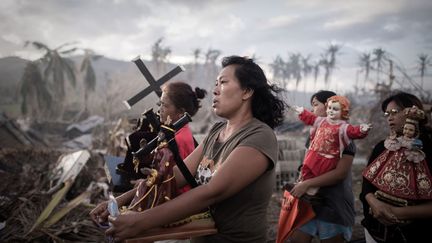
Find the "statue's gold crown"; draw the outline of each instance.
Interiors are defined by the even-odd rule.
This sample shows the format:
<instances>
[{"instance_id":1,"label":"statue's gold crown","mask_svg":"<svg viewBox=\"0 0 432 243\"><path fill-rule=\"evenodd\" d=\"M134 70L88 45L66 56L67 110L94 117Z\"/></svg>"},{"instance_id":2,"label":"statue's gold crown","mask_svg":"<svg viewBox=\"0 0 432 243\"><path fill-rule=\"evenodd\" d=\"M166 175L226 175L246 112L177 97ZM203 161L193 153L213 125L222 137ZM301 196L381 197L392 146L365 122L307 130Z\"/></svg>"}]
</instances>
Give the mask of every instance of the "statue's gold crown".
<instances>
[{"instance_id":1,"label":"statue's gold crown","mask_svg":"<svg viewBox=\"0 0 432 243\"><path fill-rule=\"evenodd\" d=\"M417 123L422 120L425 119L425 112L417 107L418 106L414 106L410 108L406 108L405 111L404 111L407 118L406 119L407 122L413 122Z\"/></svg>"}]
</instances>

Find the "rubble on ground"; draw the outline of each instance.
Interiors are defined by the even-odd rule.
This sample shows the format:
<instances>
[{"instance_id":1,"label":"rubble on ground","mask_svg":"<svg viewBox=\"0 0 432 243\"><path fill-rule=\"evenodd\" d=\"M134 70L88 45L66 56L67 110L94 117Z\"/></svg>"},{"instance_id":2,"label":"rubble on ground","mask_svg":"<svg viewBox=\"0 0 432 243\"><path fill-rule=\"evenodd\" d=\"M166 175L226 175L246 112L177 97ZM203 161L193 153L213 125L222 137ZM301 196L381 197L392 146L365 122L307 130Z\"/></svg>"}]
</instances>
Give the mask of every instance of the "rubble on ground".
<instances>
[{"instance_id":1,"label":"rubble on ground","mask_svg":"<svg viewBox=\"0 0 432 243\"><path fill-rule=\"evenodd\" d=\"M105 200L103 192L95 187L89 194L88 201L81 203L57 222L49 227L41 227L29 232L39 216L51 200L53 194L48 194L50 173L54 168L57 160L64 151L45 149L27 148L23 149L0 149L0 176L3 182L0 186L0 223L4 224L4 228L0 232L0 242L57 242L61 241L96 242L104 241L105 237L102 231L93 224L88 215L95 203ZM69 202L85 191L92 182L106 182L103 166L103 161L100 155L92 153L90 158L77 176L68 192L55 209L53 213L61 209Z\"/></svg>"},{"instance_id":2,"label":"rubble on ground","mask_svg":"<svg viewBox=\"0 0 432 243\"><path fill-rule=\"evenodd\" d=\"M131 126L127 119L119 119L117 123L101 124L86 131L85 136L89 136L91 144L67 147L63 145L71 141L66 135L66 128L71 124L61 123L42 123L34 124L29 127L39 132L47 142L47 146L37 146L20 144L16 147L0 147L0 176L3 182L0 186L0 242L102 242L106 240L104 232L91 222L89 213L97 203L107 199L106 190L107 181L104 168L103 154L122 156L125 152L124 137L131 132ZM53 196L61 189L49 192L53 185L50 181L60 156L76 151L81 146L87 146L86 148L90 153L90 158L80 170L64 197L63 196L48 218L35 227L36 223L51 201ZM270 225L268 233L270 242L275 239L278 218L280 209L281 191L275 191L269 206L268 218ZM54 215L61 210L67 208L70 203L84 194L79 204L75 206L57 221L52 224L47 224ZM353 185L358 188L361 179L360 173L355 173ZM289 133L288 137L295 139L300 137L304 138L304 134ZM17 131L22 133L20 126L16 126Z\"/></svg>"}]
</instances>

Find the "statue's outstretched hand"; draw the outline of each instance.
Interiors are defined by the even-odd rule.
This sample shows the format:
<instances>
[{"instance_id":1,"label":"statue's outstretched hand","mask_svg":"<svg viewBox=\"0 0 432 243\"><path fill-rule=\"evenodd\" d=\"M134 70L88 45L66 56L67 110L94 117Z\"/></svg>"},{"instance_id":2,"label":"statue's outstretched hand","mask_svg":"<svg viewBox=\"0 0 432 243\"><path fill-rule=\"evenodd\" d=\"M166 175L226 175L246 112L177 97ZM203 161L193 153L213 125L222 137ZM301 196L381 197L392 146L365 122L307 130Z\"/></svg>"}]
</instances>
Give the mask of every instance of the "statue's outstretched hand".
<instances>
[{"instance_id":1,"label":"statue's outstretched hand","mask_svg":"<svg viewBox=\"0 0 432 243\"><path fill-rule=\"evenodd\" d=\"M297 114L301 114L304 110L304 107L294 105L290 107L292 108L291 109L295 111Z\"/></svg>"},{"instance_id":2,"label":"statue's outstretched hand","mask_svg":"<svg viewBox=\"0 0 432 243\"><path fill-rule=\"evenodd\" d=\"M366 133L372 128L372 124L370 123L366 124L361 124L360 126L360 130L362 133Z\"/></svg>"}]
</instances>

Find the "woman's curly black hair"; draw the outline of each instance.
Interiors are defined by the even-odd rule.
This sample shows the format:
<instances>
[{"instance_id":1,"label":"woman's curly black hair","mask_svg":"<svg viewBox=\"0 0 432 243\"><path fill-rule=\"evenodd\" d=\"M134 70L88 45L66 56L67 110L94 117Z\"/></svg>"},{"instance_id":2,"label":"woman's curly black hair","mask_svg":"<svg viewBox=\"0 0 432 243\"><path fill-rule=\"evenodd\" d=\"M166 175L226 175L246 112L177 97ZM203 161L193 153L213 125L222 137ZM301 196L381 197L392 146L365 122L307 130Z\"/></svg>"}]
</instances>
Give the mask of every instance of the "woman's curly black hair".
<instances>
[{"instance_id":1,"label":"woman's curly black hair","mask_svg":"<svg viewBox=\"0 0 432 243\"><path fill-rule=\"evenodd\" d=\"M254 91L251 104L252 108L253 116L273 128L281 124L283 120L286 103L276 95L282 91L282 89L273 84L274 85L269 84L265 75L261 67L254 62L253 59L247 57L233 56L223 57L222 64L222 68L231 65L235 65L235 75L243 89L249 89Z\"/></svg>"}]
</instances>

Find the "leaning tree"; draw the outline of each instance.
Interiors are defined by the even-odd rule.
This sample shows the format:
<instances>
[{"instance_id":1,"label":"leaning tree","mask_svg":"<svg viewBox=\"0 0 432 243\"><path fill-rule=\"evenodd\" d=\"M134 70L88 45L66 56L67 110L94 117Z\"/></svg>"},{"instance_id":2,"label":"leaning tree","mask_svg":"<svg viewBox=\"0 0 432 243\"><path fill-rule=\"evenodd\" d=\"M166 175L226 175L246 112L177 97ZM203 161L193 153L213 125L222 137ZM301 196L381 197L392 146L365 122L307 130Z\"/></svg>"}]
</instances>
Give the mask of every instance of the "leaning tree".
<instances>
[{"instance_id":1,"label":"leaning tree","mask_svg":"<svg viewBox=\"0 0 432 243\"><path fill-rule=\"evenodd\" d=\"M23 115L30 117L36 120L40 120L42 118L50 116L50 107L52 103L53 98L47 88L45 81L42 77L37 61L29 61L26 66L23 75L21 79L21 83L20 92L22 101L21 102L21 111Z\"/></svg>"},{"instance_id":2,"label":"leaning tree","mask_svg":"<svg viewBox=\"0 0 432 243\"><path fill-rule=\"evenodd\" d=\"M66 83L68 80L72 87L76 87L76 73L74 63L73 61L65 56L76 51L77 47L70 47L76 42L66 43L52 49L40 42L34 41L27 41L25 46L30 45L45 52L42 57L37 60L41 65L43 69L43 74L42 78L47 86L47 89L55 99L55 102L52 102L51 106L53 118L61 118L63 114L66 94L65 92L66 88Z\"/></svg>"},{"instance_id":3,"label":"leaning tree","mask_svg":"<svg viewBox=\"0 0 432 243\"><path fill-rule=\"evenodd\" d=\"M84 56L81 64L80 71L85 74L84 75L83 81L84 85L84 113L88 113L88 103L89 93L95 91L96 83L96 75L93 67L92 62L97 60L102 56L100 55L96 55L95 52L89 49L84 49Z\"/></svg>"},{"instance_id":4,"label":"leaning tree","mask_svg":"<svg viewBox=\"0 0 432 243\"><path fill-rule=\"evenodd\" d=\"M421 87L423 90L424 81L424 77L428 68L428 66L431 66L431 58L426 54L422 53L418 55L418 72L420 73L421 83Z\"/></svg>"}]
</instances>

